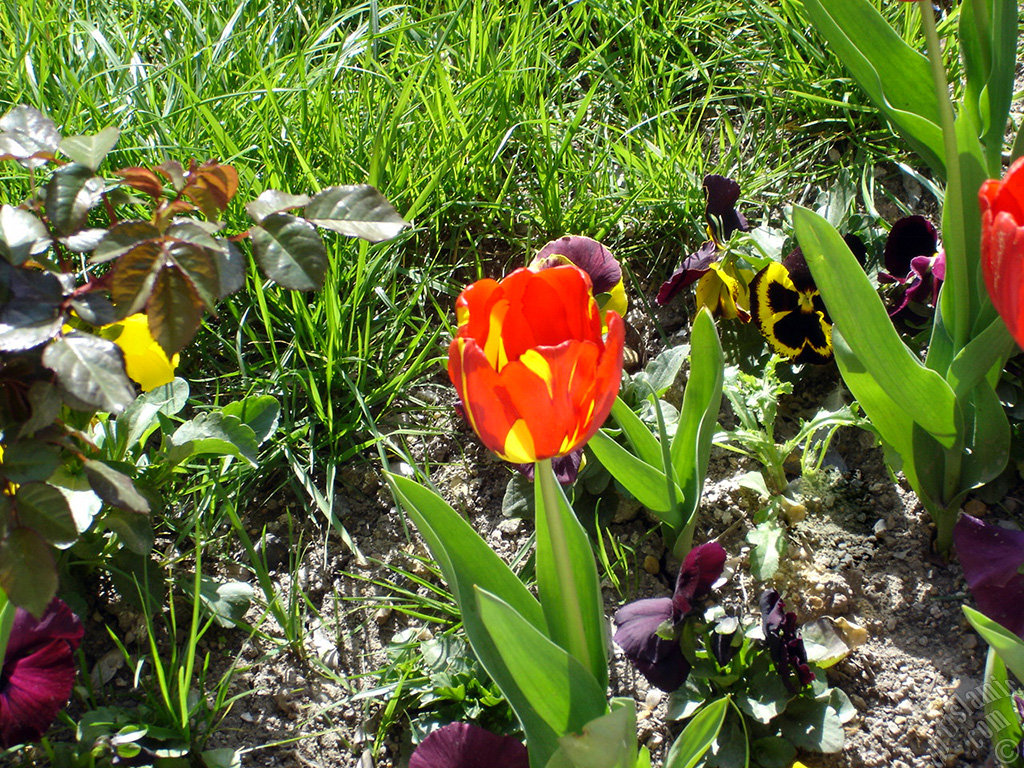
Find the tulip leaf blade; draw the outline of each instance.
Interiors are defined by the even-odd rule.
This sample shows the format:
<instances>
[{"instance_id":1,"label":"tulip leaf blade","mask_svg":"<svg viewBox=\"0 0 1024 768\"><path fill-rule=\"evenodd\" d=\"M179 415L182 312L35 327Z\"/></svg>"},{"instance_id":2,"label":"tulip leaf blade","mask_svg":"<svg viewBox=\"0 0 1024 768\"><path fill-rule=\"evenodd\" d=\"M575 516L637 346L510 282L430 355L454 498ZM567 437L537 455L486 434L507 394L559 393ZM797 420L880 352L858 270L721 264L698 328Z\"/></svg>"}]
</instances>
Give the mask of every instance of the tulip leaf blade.
<instances>
[{"instance_id":1,"label":"tulip leaf blade","mask_svg":"<svg viewBox=\"0 0 1024 768\"><path fill-rule=\"evenodd\" d=\"M834 323L833 336L838 332L848 344L847 369L867 376L854 376L862 390L869 379L899 409L947 448L952 447L960 435L956 400L952 389L938 373L924 366L902 342L870 281L838 232L822 217L805 208L796 206L793 211L794 226L808 265ZM863 400L844 372L844 377L858 401ZM886 427L865 408L874 423L882 432ZM878 397L867 397L877 403Z\"/></svg>"},{"instance_id":2,"label":"tulip leaf blade","mask_svg":"<svg viewBox=\"0 0 1024 768\"><path fill-rule=\"evenodd\" d=\"M648 464L655 467L661 466L663 462L663 453L661 444L649 428L621 398L617 396L611 412L639 459Z\"/></svg>"},{"instance_id":3,"label":"tulip leaf blade","mask_svg":"<svg viewBox=\"0 0 1024 768\"><path fill-rule=\"evenodd\" d=\"M1001 473L1009 461L1011 432L1004 408L996 392L987 379L983 379L963 402L962 407L969 451L965 451L962 463L960 489L964 493L969 489L978 487L992 480Z\"/></svg>"},{"instance_id":4,"label":"tulip leaf blade","mask_svg":"<svg viewBox=\"0 0 1024 768\"><path fill-rule=\"evenodd\" d=\"M656 514L662 521L678 530L681 521L677 509L673 509L669 495L666 475L661 470L642 461L612 439L605 431L601 429L591 440L588 445L598 459L608 470L616 480L644 506ZM676 487L677 499L682 497L682 490Z\"/></svg>"},{"instance_id":5,"label":"tulip leaf blade","mask_svg":"<svg viewBox=\"0 0 1024 768\"><path fill-rule=\"evenodd\" d=\"M717 738L725 719L730 701L728 697L723 697L703 707L689 722L681 734L677 737L665 759L664 768L694 768Z\"/></svg>"},{"instance_id":6,"label":"tulip leaf blade","mask_svg":"<svg viewBox=\"0 0 1024 768\"><path fill-rule=\"evenodd\" d=\"M805 0L804 7L813 25L826 40L873 102L937 174L945 175L945 154L938 101L927 58L907 44L868 0Z\"/></svg>"},{"instance_id":7,"label":"tulip leaf blade","mask_svg":"<svg viewBox=\"0 0 1024 768\"><path fill-rule=\"evenodd\" d=\"M495 652L508 676L508 681L495 679L524 726L532 765L546 765L559 748L558 738L566 734L580 732L589 723L607 713L605 688L571 655L546 636L498 596L473 585L475 609L484 630L492 640Z\"/></svg>"},{"instance_id":8,"label":"tulip leaf blade","mask_svg":"<svg viewBox=\"0 0 1024 768\"><path fill-rule=\"evenodd\" d=\"M1006 665L993 648L989 647L986 657L984 680L985 691L984 706L986 721L991 731L990 742L995 745L1005 744L1020 745L1024 734L1008 677ZM1004 753L1002 764L1003 768L1024 768L1024 756L1018 747L1009 758Z\"/></svg>"},{"instance_id":9,"label":"tulip leaf blade","mask_svg":"<svg viewBox=\"0 0 1024 768\"><path fill-rule=\"evenodd\" d=\"M1024 641L1012 632L975 609L965 605L961 607L968 620L974 628L991 647L1007 667L1020 680L1024 680Z\"/></svg>"},{"instance_id":10,"label":"tulip leaf blade","mask_svg":"<svg viewBox=\"0 0 1024 768\"><path fill-rule=\"evenodd\" d=\"M612 700L611 711L588 723L579 734L569 733L559 738L559 748L544 768L633 768L637 767L636 707L632 697Z\"/></svg>"},{"instance_id":11,"label":"tulip leaf blade","mask_svg":"<svg viewBox=\"0 0 1024 768\"><path fill-rule=\"evenodd\" d=\"M675 479L682 489L681 515L684 527L693 517L701 497L722 398L724 379L724 355L714 320L707 308L702 308L694 320L691 336L690 374L685 387L679 421L671 447L671 461Z\"/></svg>"},{"instance_id":12,"label":"tulip leaf blade","mask_svg":"<svg viewBox=\"0 0 1024 768\"><path fill-rule=\"evenodd\" d=\"M607 641L604 617L604 608L594 554L587 534L571 507L560 484L556 481L549 460L536 463L534 488L535 494L537 555L537 578L540 601L547 621L548 635L553 641L578 659L604 689L607 685ZM563 556L569 562L558 562Z\"/></svg>"}]
</instances>

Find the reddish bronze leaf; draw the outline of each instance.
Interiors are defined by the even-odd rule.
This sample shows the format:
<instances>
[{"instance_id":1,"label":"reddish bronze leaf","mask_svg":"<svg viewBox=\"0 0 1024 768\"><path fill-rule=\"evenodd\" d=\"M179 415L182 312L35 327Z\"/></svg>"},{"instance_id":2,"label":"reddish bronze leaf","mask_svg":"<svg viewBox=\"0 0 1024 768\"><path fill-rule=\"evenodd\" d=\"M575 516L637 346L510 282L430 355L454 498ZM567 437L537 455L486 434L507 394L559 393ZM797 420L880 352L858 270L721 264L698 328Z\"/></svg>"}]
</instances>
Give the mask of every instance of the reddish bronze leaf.
<instances>
[{"instance_id":1,"label":"reddish bronze leaf","mask_svg":"<svg viewBox=\"0 0 1024 768\"><path fill-rule=\"evenodd\" d=\"M177 267L169 267L162 270L157 279L147 306L147 313L153 337L169 357L179 352L192 340L200 325L203 314L203 304L192 283Z\"/></svg>"},{"instance_id":2,"label":"reddish bronze leaf","mask_svg":"<svg viewBox=\"0 0 1024 768\"><path fill-rule=\"evenodd\" d=\"M162 198L164 189L164 184L154 172L148 169L140 167L129 167L116 170L113 172L123 179L126 185L145 193L158 200Z\"/></svg>"}]
</instances>

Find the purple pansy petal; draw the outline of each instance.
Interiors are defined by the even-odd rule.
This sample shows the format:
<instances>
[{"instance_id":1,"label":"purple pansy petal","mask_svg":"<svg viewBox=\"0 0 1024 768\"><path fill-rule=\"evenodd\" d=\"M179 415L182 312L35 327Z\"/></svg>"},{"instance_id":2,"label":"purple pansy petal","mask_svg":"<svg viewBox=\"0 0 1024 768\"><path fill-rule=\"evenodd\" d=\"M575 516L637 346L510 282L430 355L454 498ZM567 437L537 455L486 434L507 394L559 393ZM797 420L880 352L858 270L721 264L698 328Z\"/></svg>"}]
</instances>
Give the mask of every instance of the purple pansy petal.
<instances>
[{"instance_id":1,"label":"purple pansy petal","mask_svg":"<svg viewBox=\"0 0 1024 768\"><path fill-rule=\"evenodd\" d=\"M537 253L532 265L535 270L564 263L562 257L586 272L590 278L594 295L610 292L622 279L622 268L610 250L597 240L583 236L568 235L548 243Z\"/></svg>"},{"instance_id":2,"label":"purple pansy petal","mask_svg":"<svg viewBox=\"0 0 1024 768\"><path fill-rule=\"evenodd\" d=\"M707 596L710 592L713 585L721 576L727 556L723 547L716 542L710 542L694 548L688 553L680 569L672 599L674 612L673 619L678 622L693 609L693 603Z\"/></svg>"},{"instance_id":3,"label":"purple pansy petal","mask_svg":"<svg viewBox=\"0 0 1024 768\"><path fill-rule=\"evenodd\" d=\"M575 482L580 470L584 453L584 448L579 448L562 456L553 457L551 461L553 471L558 482L564 486ZM512 463L511 465L533 483L535 472L535 463Z\"/></svg>"},{"instance_id":4,"label":"purple pansy petal","mask_svg":"<svg viewBox=\"0 0 1024 768\"><path fill-rule=\"evenodd\" d=\"M84 632L80 621L63 602L54 598L39 621L19 607L16 612L0 678L0 743L5 749L24 742L39 740L69 699L77 669L73 655Z\"/></svg>"},{"instance_id":5,"label":"purple pansy petal","mask_svg":"<svg viewBox=\"0 0 1024 768\"><path fill-rule=\"evenodd\" d=\"M937 281L944 281L945 277L946 263L945 254L944 250L939 250L932 261L931 271Z\"/></svg>"},{"instance_id":6,"label":"purple pansy petal","mask_svg":"<svg viewBox=\"0 0 1024 768\"><path fill-rule=\"evenodd\" d=\"M740 196L740 185L733 180L719 175L707 175L703 183L705 192L707 196L706 217L714 239L720 244L727 242L735 231L749 231L748 221L734 208ZM720 222L722 228L721 232L716 231Z\"/></svg>"},{"instance_id":7,"label":"purple pansy petal","mask_svg":"<svg viewBox=\"0 0 1024 768\"><path fill-rule=\"evenodd\" d=\"M966 514L961 516L954 529L955 546L967 581L980 611L1019 636L1024 637L1024 574L1020 571L1024 563L1024 531L1009 530L985 522Z\"/></svg>"},{"instance_id":8,"label":"purple pansy petal","mask_svg":"<svg viewBox=\"0 0 1024 768\"><path fill-rule=\"evenodd\" d=\"M933 257L937 249L937 232L933 224L921 216L909 216L895 222L887 238L884 250L884 261L887 271L893 275L905 275L909 273L912 259L918 256Z\"/></svg>"},{"instance_id":9,"label":"purple pansy petal","mask_svg":"<svg viewBox=\"0 0 1024 768\"><path fill-rule=\"evenodd\" d=\"M626 605L615 614L615 621L618 627L613 639L623 650L637 670L654 686L666 692L677 690L685 681L691 666L682 653L678 640L667 640L657 635L658 628L673 617L672 600L668 598L652 598L635 601Z\"/></svg>"},{"instance_id":10,"label":"purple pansy petal","mask_svg":"<svg viewBox=\"0 0 1024 768\"><path fill-rule=\"evenodd\" d=\"M409 762L409 768L529 768L527 748L515 737L498 735L472 724L464 723L451 723L429 734L414 751Z\"/></svg>"},{"instance_id":11,"label":"purple pansy petal","mask_svg":"<svg viewBox=\"0 0 1024 768\"><path fill-rule=\"evenodd\" d=\"M675 297L682 289L695 282L710 270L710 265L718 258L717 247L714 242L709 240L703 243L699 250L687 257L673 274L660 288L655 301L660 305L665 305Z\"/></svg>"},{"instance_id":12,"label":"purple pansy petal","mask_svg":"<svg viewBox=\"0 0 1024 768\"><path fill-rule=\"evenodd\" d=\"M791 693L797 690L791 680L791 673L796 672L800 687L807 686L815 677L809 666L805 648L802 639L797 632L796 617L795 613L785 611L785 604L778 592L774 590L765 590L760 597L760 606L762 613L762 629L775 667L786 687Z\"/></svg>"}]
</instances>

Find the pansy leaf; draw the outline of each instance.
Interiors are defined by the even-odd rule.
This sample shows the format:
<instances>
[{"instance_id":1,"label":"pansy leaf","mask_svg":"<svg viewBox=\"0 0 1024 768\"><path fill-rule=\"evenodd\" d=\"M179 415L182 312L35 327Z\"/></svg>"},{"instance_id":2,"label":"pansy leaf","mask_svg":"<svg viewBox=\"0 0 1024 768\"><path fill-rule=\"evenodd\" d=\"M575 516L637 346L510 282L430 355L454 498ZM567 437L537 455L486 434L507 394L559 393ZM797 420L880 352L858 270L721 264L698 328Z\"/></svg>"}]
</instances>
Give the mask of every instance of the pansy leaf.
<instances>
[{"instance_id":1,"label":"pansy leaf","mask_svg":"<svg viewBox=\"0 0 1024 768\"><path fill-rule=\"evenodd\" d=\"M103 160L116 144L119 138L120 133L119 129L113 126L109 126L92 135L82 135L66 137L60 141L59 149L74 162L96 171Z\"/></svg>"},{"instance_id":2,"label":"pansy leaf","mask_svg":"<svg viewBox=\"0 0 1024 768\"><path fill-rule=\"evenodd\" d=\"M709 311L702 309L694 319L691 340L690 374L685 387L678 426L671 447L671 460L676 479L682 489L681 515L684 526L695 513L701 498L722 398L724 378L724 356L715 323Z\"/></svg>"},{"instance_id":3,"label":"pansy leaf","mask_svg":"<svg viewBox=\"0 0 1024 768\"><path fill-rule=\"evenodd\" d=\"M67 236L81 229L85 224L88 211L100 201L104 188L103 180L95 176L93 170L86 166L72 163L55 170L45 188L45 200L47 216L58 235Z\"/></svg>"},{"instance_id":4,"label":"pansy leaf","mask_svg":"<svg viewBox=\"0 0 1024 768\"><path fill-rule=\"evenodd\" d=\"M823 218L798 205L793 212L794 225L805 258L835 326L853 354L857 370L867 373L887 397L944 446L952 447L959 435L957 407L953 391L938 373L924 366L900 339L876 291L841 236ZM864 405L868 415L889 443L886 427ZM846 378L855 397L863 404L860 394Z\"/></svg>"},{"instance_id":5,"label":"pansy leaf","mask_svg":"<svg viewBox=\"0 0 1024 768\"><path fill-rule=\"evenodd\" d=\"M119 348L111 341L84 333L69 333L55 340L44 349L42 359L43 365L56 373L63 389L77 400L109 413L119 414L135 399L135 390L124 371L124 358Z\"/></svg>"},{"instance_id":6,"label":"pansy leaf","mask_svg":"<svg viewBox=\"0 0 1024 768\"><path fill-rule=\"evenodd\" d=\"M0 209L0 255L13 265L17 266L29 259L45 252L51 245L49 234L43 222L31 212L5 204Z\"/></svg>"},{"instance_id":7,"label":"pansy leaf","mask_svg":"<svg viewBox=\"0 0 1024 768\"><path fill-rule=\"evenodd\" d=\"M92 488L103 501L115 507L142 514L148 514L150 510L149 502L139 493L130 477L120 472L107 464L97 460L87 459L82 466Z\"/></svg>"},{"instance_id":8,"label":"pansy leaf","mask_svg":"<svg viewBox=\"0 0 1024 768\"><path fill-rule=\"evenodd\" d=\"M709 703L695 715L691 719L681 734L676 738L665 759L664 768L694 768L700 761L718 737L728 711L729 700L726 696Z\"/></svg>"},{"instance_id":9,"label":"pansy leaf","mask_svg":"<svg viewBox=\"0 0 1024 768\"><path fill-rule=\"evenodd\" d=\"M118 535L121 541L130 552L143 557L148 557L152 550L154 541L154 534L149 516L140 514L122 509L116 508L107 513L103 518L103 524Z\"/></svg>"},{"instance_id":10,"label":"pansy leaf","mask_svg":"<svg viewBox=\"0 0 1024 768\"><path fill-rule=\"evenodd\" d=\"M258 443L261 444L275 433L277 428L280 414L280 405L277 399L269 395L247 397L230 403L222 408L222 413L226 416L232 416L237 418L252 429Z\"/></svg>"},{"instance_id":11,"label":"pansy leaf","mask_svg":"<svg viewBox=\"0 0 1024 768\"><path fill-rule=\"evenodd\" d=\"M219 627L232 628L245 617L254 593L252 586L245 582L219 579L203 575L200 579L200 599L202 607ZM186 589L191 591L192 580L185 582Z\"/></svg>"},{"instance_id":12,"label":"pansy leaf","mask_svg":"<svg viewBox=\"0 0 1024 768\"><path fill-rule=\"evenodd\" d=\"M210 411L199 415L179 427L169 439L174 448L171 453L172 461L177 463L193 455L208 453L219 455L232 455L249 462L252 466L256 466L258 454L258 443L253 429L244 423L237 417L218 411Z\"/></svg>"},{"instance_id":13,"label":"pansy leaf","mask_svg":"<svg viewBox=\"0 0 1024 768\"><path fill-rule=\"evenodd\" d=\"M759 581L765 581L771 578L778 569L781 555L785 550L786 542L784 530L776 518L772 517L749 531L747 535L747 540L753 547L750 554L750 570Z\"/></svg>"},{"instance_id":14,"label":"pansy leaf","mask_svg":"<svg viewBox=\"0 0 1024 768\"><path fill-rule=\"evenodd\" d=\"M273 213L264 218L260 225L252 227L249 232L256 258L266 275L284 287L294 290L316 290L323 286L327 265L326 251L320 236L309 222L287 213Z\"/></svg>"},{"instance_id":15,"label":"pansy leaf","mask_svg":"<svg viewBox=\"0 0 1024 768\"><path fill-rule=\"evenodd\" d=\"M357 237L374 242L390 239L398 235L408 224L381 193L370 185L346 185L327 188L315 196L304 209L304 217L314 224L350 236Z\"/></svg>"},{"instance_id":16,"label":"pansy leaf","mask_svg":"<svg viewBox=\"0 0 1024 768\"><path fill-rule=\"evenodd\" d=\"M786 708L785 717L780 720L782 735L798 748L828 754L840 752L845 742L845 734L838 713L827 701L797 696Z\"/></svg>"},{"instance_id":17,"label":"pansy leaf","mask_svg":"<svg viewBox=\"0 0 1024 768\"><path fill-rule=\"evenodd\" d=\"M55 596L58 583L57 569L51 548L38 533L27 527L12 528L0 544L0 587L14 604L24 608L37 618L41 617L50 601Z\"/></svg>"},{"instance_id":18,"label":"pansy leaf","mask_svg":"<svg viewBox=\"0 0 1024 768\"><path fill-rule=\"evenodd\" d=\"M187 402L189 391L187 381L176 377L172 382L153 389L139 396L125 411L115 424L119 441L122 445L122 449L137 445L156 426L159 414L173 415L181 411Z\"/></svg>"},{"instance_id":19,"label":"pansy leaf","mask_svg":"<svg viewBox=\"0 0 1024 768\"><path fill-rule=\"evenodd\" d=\"M36 531L48 543L63 548L72 545L78 538L78 529L64 495L56 488L44 482L31 482L19 486L15 492L14 501L21 524Z\"/></svg>"}]
</instances>

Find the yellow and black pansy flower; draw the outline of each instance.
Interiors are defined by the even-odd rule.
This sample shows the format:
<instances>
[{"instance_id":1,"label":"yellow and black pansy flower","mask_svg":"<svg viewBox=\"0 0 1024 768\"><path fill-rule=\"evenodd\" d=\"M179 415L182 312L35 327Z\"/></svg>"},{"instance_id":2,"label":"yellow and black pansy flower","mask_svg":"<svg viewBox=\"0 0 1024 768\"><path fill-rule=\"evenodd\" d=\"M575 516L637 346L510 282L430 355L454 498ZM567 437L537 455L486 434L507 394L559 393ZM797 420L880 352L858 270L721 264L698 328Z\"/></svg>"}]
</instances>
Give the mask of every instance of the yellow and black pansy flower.
<instances>
[{"instance_id":1,"label":"yellow and black pansy flower","mask_svg":"<svg viewBox=\"0 0 1024 768\"><path fill-rule=\"evenodd\" d=\"M780 263L774 262L762 269L752 280L749 287L752 319L773 350L796 363L826 364L832 359L832 322L801 251L798 247ZM849 234L843 239L861 265L865 263L866 249L859 237Z\"/></svg>"},{"instance_id":2,"label":"yellow and black pansy flower","mask_svg":"<svg viewBox=\"0 0 1024 768\"><path fill-rule=\"evenodd\" d=\"M814 283L801 251L797 248L782 263L772 262L760 271L750 283L751 308L752 318L772 349L796 363L824 364L832 360L832 325L822 299Z\"/></svg>"}]
</instances>

